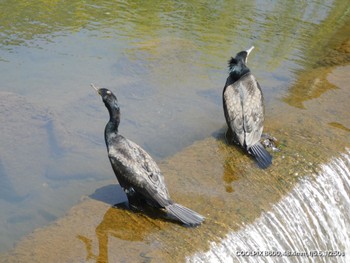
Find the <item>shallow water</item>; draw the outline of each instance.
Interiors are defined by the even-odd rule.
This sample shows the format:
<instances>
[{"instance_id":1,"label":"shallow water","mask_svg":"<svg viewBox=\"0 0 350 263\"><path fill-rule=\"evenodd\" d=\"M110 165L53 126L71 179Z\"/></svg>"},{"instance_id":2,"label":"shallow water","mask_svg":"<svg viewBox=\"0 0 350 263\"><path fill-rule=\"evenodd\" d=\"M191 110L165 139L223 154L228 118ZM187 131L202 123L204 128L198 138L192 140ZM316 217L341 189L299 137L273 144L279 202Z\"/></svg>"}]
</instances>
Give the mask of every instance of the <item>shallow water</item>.
<instances>
[{"instance_id":1,"label":"shallow water","mask_svg":"<svg viewBox=\"0 0 350 263\"><path fill-rule=\"evenodd\" d=\"M290 162L285 171L276 170L275 193L269 193L269 198L257 200L257 205L245 209L254 210L266 201L276 200L290 187L286 175L302 174L300 170L317 169L308 163L322 162L348 142L350 125L347 116L347 101L335 83L331 85L319 75L326 76L331 70L328 66L349 62L349 53L342 43L346 40L349 1L278 1L274 2L256 1L223 1L216 3L192 1L185 3L166 2L161 4L135 2L85 1L83 5L80 1L63 2L39 1L18 4L11 1L1 2L0 51L0 68L2 83L0 90L1 127L0 164L1 191L0 198L0 251L8 250L23 235L60 217L84 195L88 195L115 181L107 159L103 138L103 129L107 119L107 112L99 98L89 86L91 82L110 89L117 94L122 111L121 133L148 150L157 160L171 156L197 141L213 135L217 138L223 133L224 121L221 102L221 92L227 75L226 62L229 57L251 45L256 46L248 62L263 88L266 104L266 129L281 140L281 146ZM212 171L214 176L219 173L219 178L206 181L207 186L220 182L220 188L209 188L215 204L223 203L221 191L235 193L235 197L244 199L237 189L245 185L240 179L252 173L245 167L251 160L235 149L228 149L221 141L208 144L229 157L214 159L222 164ZM186 189L201 202L207 192L193 189L194 181L186 179L189 186L170 178L180 176L176 168L168 169L169 187ZM196 155L201 147L191 150L187 173L202 163L209 151ZM316 105L329 101L323 94L335 94L331 101L337 102L335 107L331 105L320 117L320 108ZM218 236L223 236L232 225L220 216L218 221L225 225ZM301 142L296 141L291 152L287 136L299 136ZM172 167L183 166L186 160L179 154ZM290 167L293 155L297 155L300 165ZM251 216L243 215L244 220L251 221L260 213L252 212ZM314 149L304 145L306 138L317 145ZM282 154L278 153L276 165L282 164ZM229 161L232 155L238 160L233 164ZM215 228L209 224L208 228L212 234ZM197 209L208 212L201 204ZM286 120L284 112L292 112ZM232 217L238 210L231 208ZM283 120L285 126L276 125ZM306 113L306 118L297 117ZM175 192L174 197L182 196Z\"/></svg>"},{"instance_id":2,"label":"shallow water","mask_svg":"<svg viewBox=\"0 0 350 263\"><path fill-rule=\"evenodd\" d=\"M265 250L278 252L290 249L294 252L315 251L314 249L327 249L327 251L338 251L342 255L335 257L320 257L323 262L338 262L337 259L346 261L350 252L346 240L350 236L343 231L343 237L334 242L335 230L339 231L342 225L334 222L344 222L343 226L346 230L350 218L346 212L349 205L350 195L348 190L349 174L348 154L344 146L349 147L349 142L344 136L346 131L330 126L330 129L314 130L320 123L319 119L315 121L314 112L324 113L334 109L334 99L349 97L348 83L350 66L336 68L327 78L339 88L332 94L326 94L326 100L321 103L322 97L308 103L307 108L314 108L313 111L298 110L294 111L283 110L284 119L277 115L269 119L269 130L279 138L284 138L280 145L281 152L274 154L274 165L267 170L258 169L252 160L233 147L227 147L222 135L197 142L159 164L165 176L173 199L205 215L207 219L203 225L194 229L184 227L172 222L164 221L160 215L148 210L143 213L126 210L121 204L115 207L111 205L124 201L121 189L111 180L93 191L63 217L46 227L40 228L22 239L13 250L3 256L4 262L96 262L182 262L186 260L197 262L223 262L227 259L237 263L236 252L246 248L250 251ZM271 216L276 215L276 208L280 214L279 228L273 229L266 221L266 214ZM303 256L286 256L282 259L288 262L306 262L310 259ZM290 238L289 247L284 244L285 239L277 231L284 231L285 236L302 237L298 239ZM239 239L241 246L231 246L231 236ZM251 257L262 261L271 263L272 257ZM304 219L310 215L317 219L310 224L306 224ZM314 195L301 199L298 195L307 193L312 190ZM320 231L315 225L321 219L320 226L326 228ZM251 229L256 230L260 235L251 236ZM310 239L321 246L309 246ZM340 116L347 121L350 113ZM250 257L239 257L240 261L249 260ZM320 122L327 124L328 116ZM345 152L345 156L338 156L340 152ZM277 209L285 205L286 209ZM291 209L297 212L290 214ZM308 233L314 233L311 238ZM315 213L307 211L313 209Z\"/></svg>"}]
</instances>

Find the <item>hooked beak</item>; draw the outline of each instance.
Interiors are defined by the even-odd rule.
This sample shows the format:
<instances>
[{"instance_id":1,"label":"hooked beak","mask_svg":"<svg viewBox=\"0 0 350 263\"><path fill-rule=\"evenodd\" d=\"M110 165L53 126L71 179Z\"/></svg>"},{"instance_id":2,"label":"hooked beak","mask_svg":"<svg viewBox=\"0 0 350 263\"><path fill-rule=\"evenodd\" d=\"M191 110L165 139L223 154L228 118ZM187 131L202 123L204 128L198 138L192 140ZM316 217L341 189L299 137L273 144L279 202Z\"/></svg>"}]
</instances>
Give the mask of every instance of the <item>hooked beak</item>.
<instances>
[{"instance_id":1,"label":"hooked beak","mask_svg":"<svg viewBox=\"0 0 350 263\"><path fill-rule=\"evenodd\" d=\"M100 92L100 90L96 87L95 86L92 82L90 85L99 95L101 95Z\"/></svg>"},{"instance_id":2,"label":"hooked beak","mask_svg":"<svg viewBox=\"0 0 350 263\"><path fill-rule=\"evenodd\" d=\"M247 54L245 63L247 63L248 57L250 53L254 48L254 46L250 47L250 48L246 50Z\"/></svg>"},{"instance_id":3,"label":"hooked beak","mask_svg":"<svg viewBox=\"0 0 350 263\"><path fill-rule=\"evenodd\" d=\"M250 47L250 48L246 50L247 54L247 57L254 48L254 46Z\"/></svg>"}]
</instances>

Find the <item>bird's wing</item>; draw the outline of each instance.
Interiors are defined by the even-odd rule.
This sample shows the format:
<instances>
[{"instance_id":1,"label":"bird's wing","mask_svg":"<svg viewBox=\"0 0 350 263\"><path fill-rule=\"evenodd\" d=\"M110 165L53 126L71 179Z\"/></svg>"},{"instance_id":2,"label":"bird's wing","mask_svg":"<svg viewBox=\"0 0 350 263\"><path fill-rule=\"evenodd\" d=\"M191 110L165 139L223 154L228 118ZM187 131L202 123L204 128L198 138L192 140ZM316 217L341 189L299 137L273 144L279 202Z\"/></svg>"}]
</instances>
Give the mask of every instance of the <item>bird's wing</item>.
<instances>
[{"instance_id":1,"label":"bird's wing","mask_svg":"<svg viewBox=\"0 0 350 263\"><path fill-rule=\"evenodd\" d=\"M223 104L226 121L229 127L238 141L243 147L244 144L244 136L243 115L243 111L241 99L239 89L239 85L236 81L224 88L223 95Z\"/></svg>"},{"instance_id":2,"label":"bird's wing","mask_svg":"<svg viewBox=\"0 0 350 263\"><path fill-rule=\"evenodd\" d=\"M255 144L260 140L263 129L264 114L263 101L263 97L260 86L255 77L251 74L247 74L242 78L240 82L243 101L244 130L245 132L245 142L248 149Z\"/></svg>"},{"instance_id":3,"label":"bird's wing","mask_svg":"<svg viewBox=\"0 0 350 263\"><path fill-rule=\"evenodd\" d=\"M170 200L169 194L164 182L164 178L158 166L148 153L135 143L121 136L118 136L117 143L111 142L108 148L108 154L113 168L118 178L121 177L123 181L132 187L135 191L163 207L169 204Z\"/></svg>"}]
</instances>

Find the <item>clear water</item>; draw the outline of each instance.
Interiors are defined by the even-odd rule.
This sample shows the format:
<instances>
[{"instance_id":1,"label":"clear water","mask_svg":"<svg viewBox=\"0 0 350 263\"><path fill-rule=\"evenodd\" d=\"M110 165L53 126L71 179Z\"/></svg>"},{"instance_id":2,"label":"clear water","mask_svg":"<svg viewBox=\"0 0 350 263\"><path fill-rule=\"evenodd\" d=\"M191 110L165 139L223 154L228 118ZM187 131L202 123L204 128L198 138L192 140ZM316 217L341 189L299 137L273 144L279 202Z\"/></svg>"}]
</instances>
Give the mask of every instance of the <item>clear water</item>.
<instances>
[{"instance_id":1,"label":"clear water","mask_svg":"<svg viewBox=\"0 0 350 263\"><path fill-rule=\"evenodd\" d=\"M38 227L44 226L65 214L68 208L79 202L80 196L90 194L114 177L107 159L103 138L103 129L108 118L106 110L100 99L89 86L91 82L112 90L118 97L122 112L121 133L139 144L158 160L171 156L197 141L222 132L224 121L221 102L221 93L227 74L226 61L239 51L253 45L257 47L249 58L249 65L261 84L265 97L267 117L283 118L276 109L287 103L293 107L287 110L298 112L297 106L313 99L331 88L325 88L304 96L304 90L291 88L300 70L313 68L328 51L328 47L343 40L336 31L341 29L349 17L349 1L234 1L205 2L199 1L176 2L78 1L1 1L0 6L0 72L2 83L0 87L0 211L0 251L7 251L23 236ZM347 111L344 103L338 111ZM318 120L317 111L313 111L314 119Z\"/></svg>"}]
</instances>

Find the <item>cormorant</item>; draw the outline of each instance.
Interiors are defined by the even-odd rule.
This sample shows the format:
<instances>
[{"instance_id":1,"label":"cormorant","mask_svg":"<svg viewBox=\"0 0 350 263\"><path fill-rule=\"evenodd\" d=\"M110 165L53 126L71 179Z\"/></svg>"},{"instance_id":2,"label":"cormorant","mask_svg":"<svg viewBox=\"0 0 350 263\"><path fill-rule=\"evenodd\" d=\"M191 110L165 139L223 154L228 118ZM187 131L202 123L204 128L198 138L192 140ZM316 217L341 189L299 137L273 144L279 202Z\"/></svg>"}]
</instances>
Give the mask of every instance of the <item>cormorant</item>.
<instances>
[{"instance_id":1,"label":"cormorant","mask_svg":"<svg viewBox=\"0 0 350 263\"><path fill-rule=\"evenodd\" d=\"M92 83L91 85L101 97L109 113L110 118L105 128L104 136L110 162L117 178L121 186L127 195L130 204L135 200L144 200L150 205L157 208L161 208L165 209L167 213L171 215L186 225L191 226L195 226L200 224L204 221L204 217L197 213L181 205L176 203L171 200L161 172L158 166L148 153L135 143L127 139L118 133L118 128L120 121L120 110L116 96L110 90L103 88L96 88Z\"/></svg>"},{"instance_id":2,"label":"cormorant","mask_svg":"<svg viewBox=\"0 0 350 263\"><path fill-rule=\"evenodd\" d=\"M254 76L250 71L246 64L249 53L253 50L254 46L253 46L247 50L237 53L236 57L229 60L229 74L223 92L223 104L224 112L229 131L233 134L233 141L238 144L239 144L249 153L254 156L258 164L262 168L267 168L272 162L272 157L268 151L263 147L260 141L263 129L264 114L263 95L259 84Z\"/></svg>"}]
</instances>

